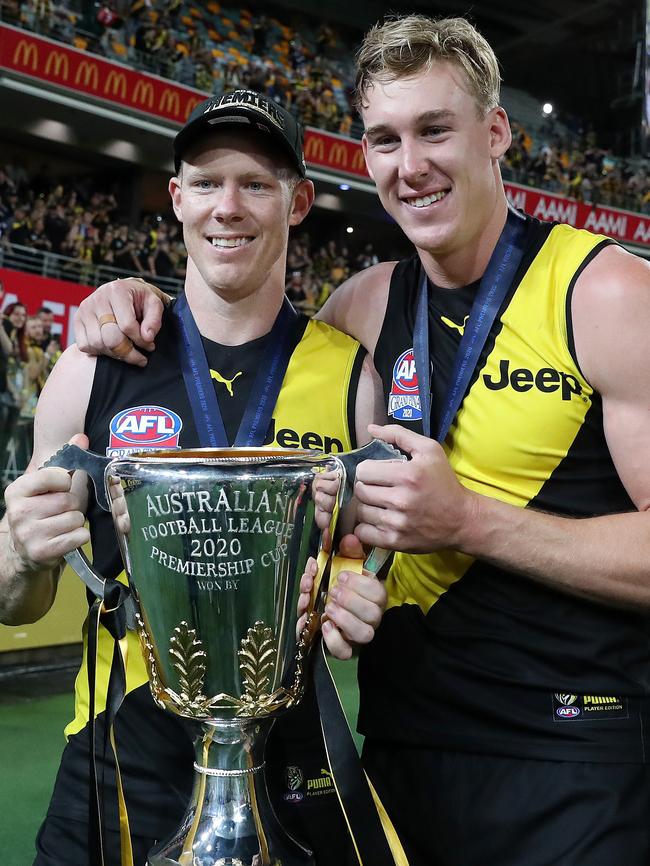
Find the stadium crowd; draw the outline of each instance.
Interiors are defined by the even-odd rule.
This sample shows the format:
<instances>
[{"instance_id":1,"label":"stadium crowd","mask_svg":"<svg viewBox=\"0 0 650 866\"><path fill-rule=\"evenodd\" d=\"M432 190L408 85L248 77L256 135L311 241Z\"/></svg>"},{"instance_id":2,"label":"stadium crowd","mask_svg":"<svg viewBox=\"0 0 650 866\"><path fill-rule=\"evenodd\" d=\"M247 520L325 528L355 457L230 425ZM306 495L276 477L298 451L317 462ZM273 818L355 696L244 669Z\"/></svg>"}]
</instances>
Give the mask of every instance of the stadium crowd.
<instances>
[{"instance_id":1,"label":"stadium crowd","mask_svg":"<svg viewBox=\"0 0 650 866\"><path fill-rule=\"evenodd\" d=\"M548 190L593 205L600 204L624 208L642 213L650 213L650 178L645 161L635 163L617 158L609 151L598 146L594 134L590 133L573 141L549 128L546 136L537 146L524 127L513 121L513 142L503 161L502 168L503 177L526 185Z\"/></svg>"},{"instance_id":2,"label":"stadium crowd","mask_svg":"<svg viewBox=\"0 0 650 866\"><path fill-rule=\"evenodd\" d=\"M359 34L321 22L310 25L306 15L294 20L288 10L256 14L244 7L226 6L214 0L195 5L189 0L107 0L103 2L64 0L0 0L1 19L93 52L219 96L225 90L244 87L263 92L299 113L305 125L355 137L362 131L351 104L353 77L351 57ZM648 214L650 210L650 177L644 162L631 163L598 146L592 134L579 134L549 120L528 131L513 121L516 132L512 148L504 160L504 175L514 181L553 191L587 203L610 205Z\"/></svg>"},{"instance_id":3,"label":"stadium crowd","mask_svg":"<svg viewBox=\"0 0 650 866\"><path fill-rule=\"evenodd\" d=\"M351 57L352 34L345 38L330 25L322 23L311 28L282 22L275 16L264 14L255 16L246 8L226 7L212 0L204 4L194 4L180 0L110 0L98 3L82 1L80 11L72 0L55 3L50 0L1 0L0 7L3 20L71 44L78 48L116 60L216 95L230 89L245 87L266 93L301 113L304 123L344 134L350 134L354 115L351 105Z\"/></svg>"}]
</instances>

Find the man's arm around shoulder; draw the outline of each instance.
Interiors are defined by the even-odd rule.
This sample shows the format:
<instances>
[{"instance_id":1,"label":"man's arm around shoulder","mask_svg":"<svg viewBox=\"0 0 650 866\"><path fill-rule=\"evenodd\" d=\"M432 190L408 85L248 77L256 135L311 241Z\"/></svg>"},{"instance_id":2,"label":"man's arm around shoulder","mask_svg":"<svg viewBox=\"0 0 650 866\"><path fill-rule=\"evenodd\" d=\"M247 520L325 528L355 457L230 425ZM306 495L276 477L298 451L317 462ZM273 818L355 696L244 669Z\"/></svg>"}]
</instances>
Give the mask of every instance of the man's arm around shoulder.
<instances>
[{"instance_id":1,"label":"man's arm around shoulder","mask_svg":"<svg viewBox=\"0 0 650 866\"><path fill-rule=\"evenodd\" d=\"M95 359L82 354L74 345L65 351L55 366L40 396L35 419L33 455L25 474L8 486L5 492L6 513L0 524L0 622L12 625L34 621L46 613L54 602L63 554L88 542L89 534L84 525L87 502L85 473L77 473L71 478L67 471L59 468L38 469L50 456L83 430L95 368ZM87 447L86 436L77 436L75 443Z\"/></svg>"}]
</instances>

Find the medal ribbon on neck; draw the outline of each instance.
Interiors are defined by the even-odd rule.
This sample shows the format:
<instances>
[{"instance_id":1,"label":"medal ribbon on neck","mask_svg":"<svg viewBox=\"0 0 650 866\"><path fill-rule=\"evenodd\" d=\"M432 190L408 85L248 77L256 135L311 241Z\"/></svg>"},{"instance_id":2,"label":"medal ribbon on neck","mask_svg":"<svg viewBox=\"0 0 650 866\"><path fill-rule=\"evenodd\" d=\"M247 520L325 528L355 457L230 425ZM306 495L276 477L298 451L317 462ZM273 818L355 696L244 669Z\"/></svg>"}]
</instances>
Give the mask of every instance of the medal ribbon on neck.
<instances>
[{"instance_id":1,"label":"medal ribbon on neck","mask_svg":"<svg viewBox=\"0 0 650 866\"><path fill-rule=\"evenodd\" d=\"M266 349L259 365L233 446L240 447L260 447L264 442L293 349L293 326L298 318L296 311L285 297L268 337ZM175 317L180 339L179 349L183 376L201 447L230 447L212 380L201 337L185 295L181 294L175 303L172 312Z\"/></svg>"},{"instance_id":2,"label":"medal ribbon on neck","mask_svg":"<svg viewBox=\"0 0 650 866\"><path fill-rule=\"evenodd\" d=\"M455 357L453 370L444 399L436 439L443 444L465 395L466 391L494 322L511 287L523 256L526 224L525 218L509 206L506 222L480 283ZM414 334L414 352L423 422L424 435L431 437L431 381L429 340L428 277L423 268L422 281L418 293Z\"/></svg>"}]
</instances>

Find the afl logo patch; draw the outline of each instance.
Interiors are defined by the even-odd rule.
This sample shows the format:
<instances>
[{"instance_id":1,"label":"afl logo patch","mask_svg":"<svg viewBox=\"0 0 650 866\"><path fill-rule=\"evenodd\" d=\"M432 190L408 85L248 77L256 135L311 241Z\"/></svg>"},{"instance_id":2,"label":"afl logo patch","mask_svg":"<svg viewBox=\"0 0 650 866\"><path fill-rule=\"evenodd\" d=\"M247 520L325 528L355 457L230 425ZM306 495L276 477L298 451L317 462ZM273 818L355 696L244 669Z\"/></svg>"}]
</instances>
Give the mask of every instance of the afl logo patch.
<instances>
[{"instance_id":1,"label":"afl logo patch","mask_svg":"<svg viewBox=\"0 0 650 866\"><path fill-rule=\"evenodd\" d=\"M158 406L145 405L125 409L114 416L110 423L110 435L107 456L123 456L131 452L164 449L178 448L180 434L183 424L181 419L175 412Z\"/></svg>"},{"instance_id":2,"label":"afl logo patch","mask_svg":"<svg viewBox=\"0 0 650 866\"><path fill-rule=\"evenodd\" d=\"M575 706L563 706L556 709L556 715L561 718L575 718L580 715L580 709Z\"/></svg>"},{"instance_id":3,"label":"afl logo patch","mask_svg":"<svg viewBox=\"0 0 650 866\"><path fill-rule=\"evenodd\" d=\"M395 363L393 368L391 389L388 401L388 414L398 420L405 421L421 420L422 416L415 359L413 348L410 348L399 356Z\"/></svg>"}]
</instances>

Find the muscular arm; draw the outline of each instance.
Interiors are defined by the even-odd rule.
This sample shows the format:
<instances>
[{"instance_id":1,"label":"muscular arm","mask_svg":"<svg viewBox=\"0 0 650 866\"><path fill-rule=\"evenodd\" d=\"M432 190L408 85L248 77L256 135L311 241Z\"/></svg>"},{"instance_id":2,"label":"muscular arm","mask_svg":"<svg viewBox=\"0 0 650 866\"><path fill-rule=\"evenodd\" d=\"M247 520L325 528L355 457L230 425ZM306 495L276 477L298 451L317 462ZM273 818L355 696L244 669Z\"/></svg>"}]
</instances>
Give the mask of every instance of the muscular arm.
<instances>
[{"instance_id":1,"label":"muscular arm","mask_svg":"<svg viewBox=\"0 0 650 866\"><path fill-rule=\"evenodd\" d=\"M650 605L650 345L650 265L616 247L604 249L579 278L574 291L572 311L576 349L584 375L602 397L605 435L618 475L639 512L579 520L568 520L532 512L523 521L501 508L490 508L491 516L485 533L476 531L486 504L480 499L474 532L480 547L485 547L492 557L503 558L504 535L512 533L516 539L515 549L507 558L516 558L513 564L543 581L586 597L628 605Z\"/></svg>"},{"instance_id":2,"label":"muscular arm","mask_svg":"<svg viewBox=\"0 0 650 866\"><path fill-rule=\"evenodd\" d=\"M38 469L42 463L83 428L94 373L95 359L82 355L74 345L65 351L55 366L40 396L35 418L33 455L25 474L10 485L5 492L6 513L0 524L0 623L15 624L34 621L45 614L54 601L63 554L88 541L88 533L84 526L84 517L87 504L85 475L76 472L72 480L66 471L58 468ZM86 446L87 440L82 436L76 441Z\"/></svg>"},{"instance_id":3,"label":"muscular arm","mask_svg":"<svg viewBox=\"0 0 650 866\"><path fill-rule=\"evenodd\" d=\"M438 444L396 427L385 427L378 435L409 449L413 458L400 477L383 478L378 487L379 471L367 464L359 468L363 480L356 494L364 503L358 511L363 522L356 532L364 542L418 553L450 547L527 576L553 588L596 601L631 608L650 607L650 342L650 265L616 248L605 248L584 271L575 285L572 310L576 349L583 373L602 396L606 440L619 475L638 511L629 513L582 519L563 518L513 506L465 489L457 480Z\"/></svg>"}]
</instances>

